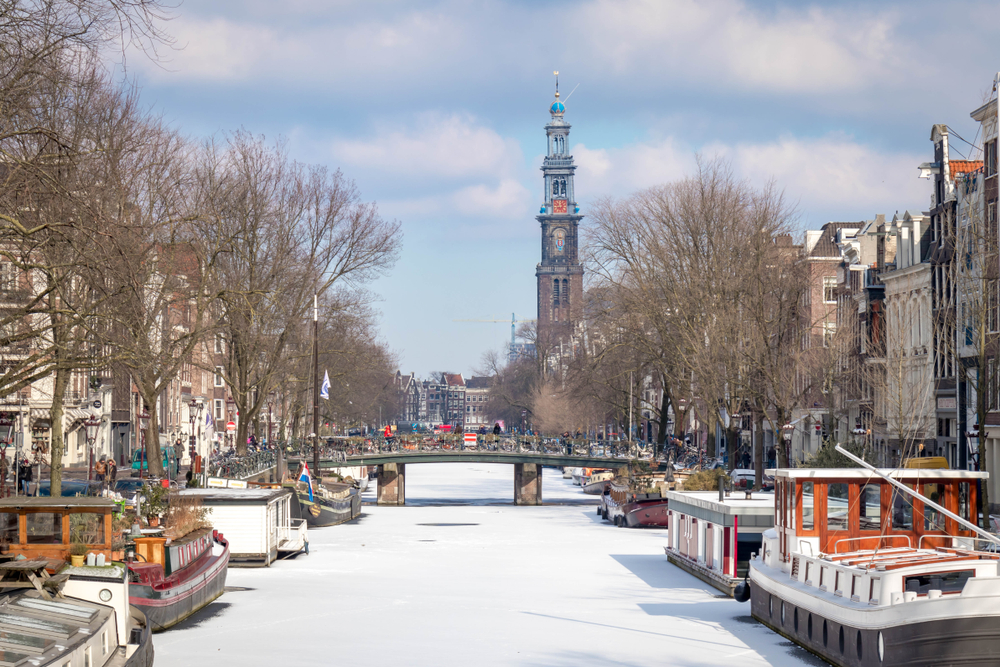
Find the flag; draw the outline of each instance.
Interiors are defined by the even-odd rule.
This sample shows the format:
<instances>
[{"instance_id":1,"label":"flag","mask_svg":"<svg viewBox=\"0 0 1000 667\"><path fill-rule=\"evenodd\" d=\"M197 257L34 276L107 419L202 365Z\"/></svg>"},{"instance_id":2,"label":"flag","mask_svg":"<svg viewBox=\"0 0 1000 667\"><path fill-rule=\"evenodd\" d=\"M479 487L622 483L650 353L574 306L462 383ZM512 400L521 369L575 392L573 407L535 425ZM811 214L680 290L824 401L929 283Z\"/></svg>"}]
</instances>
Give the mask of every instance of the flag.
<instances>
[{"instance_id":1,"label":"flag","mask_svg":"<svg viewBox=\"0 0 1000 667\"><path fill-rule=\"evenodd\" d=\"M324 379L320 391L320 396L324 399L329 400L329 392L331 385L327 370L324 373Z\"/></svg>"},{"instance_id":2,"label":"flag","mask_svg":"<svg viewBox=\"0 0 1000 667\"><path fill-rule=\"evenodd\" d=\"M301 463L299 481L303 481L306 482L308 488L309 500L313 502L313 495L312 480L308 465L304 462Z\"/></svg>"},{"instance_id":3,"label":"flag","mask_svg":"<svg viewBox=\"0 0 1000 667\"><path fill-rule=\"evenodd\" d=\"M205 425L208 426L212 426L213 424L213 418L211 412L207 412L206 417L206 421Z\"/></svg>"}]
</instances>

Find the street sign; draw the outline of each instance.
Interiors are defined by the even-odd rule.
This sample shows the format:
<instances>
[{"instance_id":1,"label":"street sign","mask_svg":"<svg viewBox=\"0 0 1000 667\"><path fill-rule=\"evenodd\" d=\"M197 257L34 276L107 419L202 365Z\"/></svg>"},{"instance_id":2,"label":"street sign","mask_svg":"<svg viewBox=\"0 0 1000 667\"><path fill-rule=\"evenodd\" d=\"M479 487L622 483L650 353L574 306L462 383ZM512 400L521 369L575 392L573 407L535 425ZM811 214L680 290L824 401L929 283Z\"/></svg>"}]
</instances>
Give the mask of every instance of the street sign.
<instances>
[{"instance_id":1,"label":"street sign","mask_svg":"<svg viewBox=\"0 0 1000 667\"><path fill-rule=\"evenodd\" d=\"M236 423L233 421L229 421L226 425L226 430L229 432L235 432L236 428Z\"/></svg>"},{"instance_id":2,"label":"street sign","mask_svg":"<svg viewBox=\"0 0 1000 667\"><path fill-rule=\"evenodd\" d=\"M94 400L93 403L93 407L96 409L100 409L102 406L102 402L99 400Z\"/></svg>"},{"instance_id":3,"label":"street sign","mask_svg":"<svg viewBox=\"0 0 1000 667\"><path fill-rule=\"evenodd\" d=\"M473 444L477 442L477 435L474 433L464 433L464 442Z\"/></svg>"}]
</instances>

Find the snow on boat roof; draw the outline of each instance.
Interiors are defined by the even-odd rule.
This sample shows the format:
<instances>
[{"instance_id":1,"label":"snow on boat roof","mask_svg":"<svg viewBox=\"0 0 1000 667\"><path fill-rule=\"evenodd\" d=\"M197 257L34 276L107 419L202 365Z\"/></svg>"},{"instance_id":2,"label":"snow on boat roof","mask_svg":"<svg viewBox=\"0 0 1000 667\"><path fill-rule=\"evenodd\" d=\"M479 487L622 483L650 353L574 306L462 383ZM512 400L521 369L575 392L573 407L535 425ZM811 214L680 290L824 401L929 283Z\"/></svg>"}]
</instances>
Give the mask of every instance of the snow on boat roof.
<instances>
[{"instance_id":1,"label":"snow on boat roof","mask_svg":"<svg viewBox=\"0 0 1000 667\"><path fill-rule=\"evenodd\" d=\"M183 496L198 496L205 502L237 503L244 502L266 502L291 493L291 489L283 488L272 489L268 488L252 488L242 489L220 488L194 488L190 489L181 489L177 493Z\"/></svg>"},{"instance_id":2,"label":"snow on boat roof","mask_svg":"<svg viewBox=\"0 0 1000 667\"><path fill-rule=\"evenodd\" d=\"M878 480L878 475L863 468L781 468L768 472L776 477L782 477L800 479L871 479ZM920 469L902 468L898 469L880 469L879 472L895 479L918 479L922 481L937 479L986 479L990 476L988 472L924 468Z\"/></svg>"}]
</instances>

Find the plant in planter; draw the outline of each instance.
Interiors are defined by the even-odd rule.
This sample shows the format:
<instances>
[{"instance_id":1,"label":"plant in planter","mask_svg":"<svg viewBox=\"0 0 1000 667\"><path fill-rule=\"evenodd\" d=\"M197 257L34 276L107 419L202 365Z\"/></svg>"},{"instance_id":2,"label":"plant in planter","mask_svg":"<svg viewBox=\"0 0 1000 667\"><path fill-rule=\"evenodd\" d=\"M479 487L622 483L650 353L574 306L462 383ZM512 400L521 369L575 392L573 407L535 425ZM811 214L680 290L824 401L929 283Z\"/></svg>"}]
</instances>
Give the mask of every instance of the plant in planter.
<instances>
[{"instance_id":1,"label":"plant in planter","mask_svg":"<svg viewBox=\"0 0 1000 667\"><path fill-rule=\"evenodd\" d=\"M150 526L158 526L160 518L168 508L168 502L169 490L157 484L153 484L145 489L142 505L142 510L143 514Z\"/></svg>"},{"instance_id":2,"label":"plant in planter","mask_svg":"<svg viewBox=\"0 0 1000 667\"><path fill-rule=\"evenodd\" d=\"M73 542L70 546L71 565L75 567L79 567L83 566L86 555L88 552L88 545L80 542Z\"/></svg>"}]
</instances>

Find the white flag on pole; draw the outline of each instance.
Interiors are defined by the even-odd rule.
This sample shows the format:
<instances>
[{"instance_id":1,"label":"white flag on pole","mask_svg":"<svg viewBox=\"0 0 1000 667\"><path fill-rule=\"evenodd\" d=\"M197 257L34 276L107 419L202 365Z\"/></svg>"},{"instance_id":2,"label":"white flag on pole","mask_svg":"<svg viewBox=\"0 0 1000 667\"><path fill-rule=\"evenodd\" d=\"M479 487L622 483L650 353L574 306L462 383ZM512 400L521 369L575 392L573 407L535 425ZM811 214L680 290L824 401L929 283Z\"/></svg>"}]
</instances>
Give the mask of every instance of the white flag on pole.
<instances>
[{"instance_id":1,"label":"white flag on pole","mask_svg":"<svg viewBox=\"0 0 1000 667\"><path fill-rule=\"evenodd\" d=\"M324 373L324 379L321 388L320 392L320 396L324 399L329 400L330 381L327 370Z\"/></svg>"}]
</instances>

